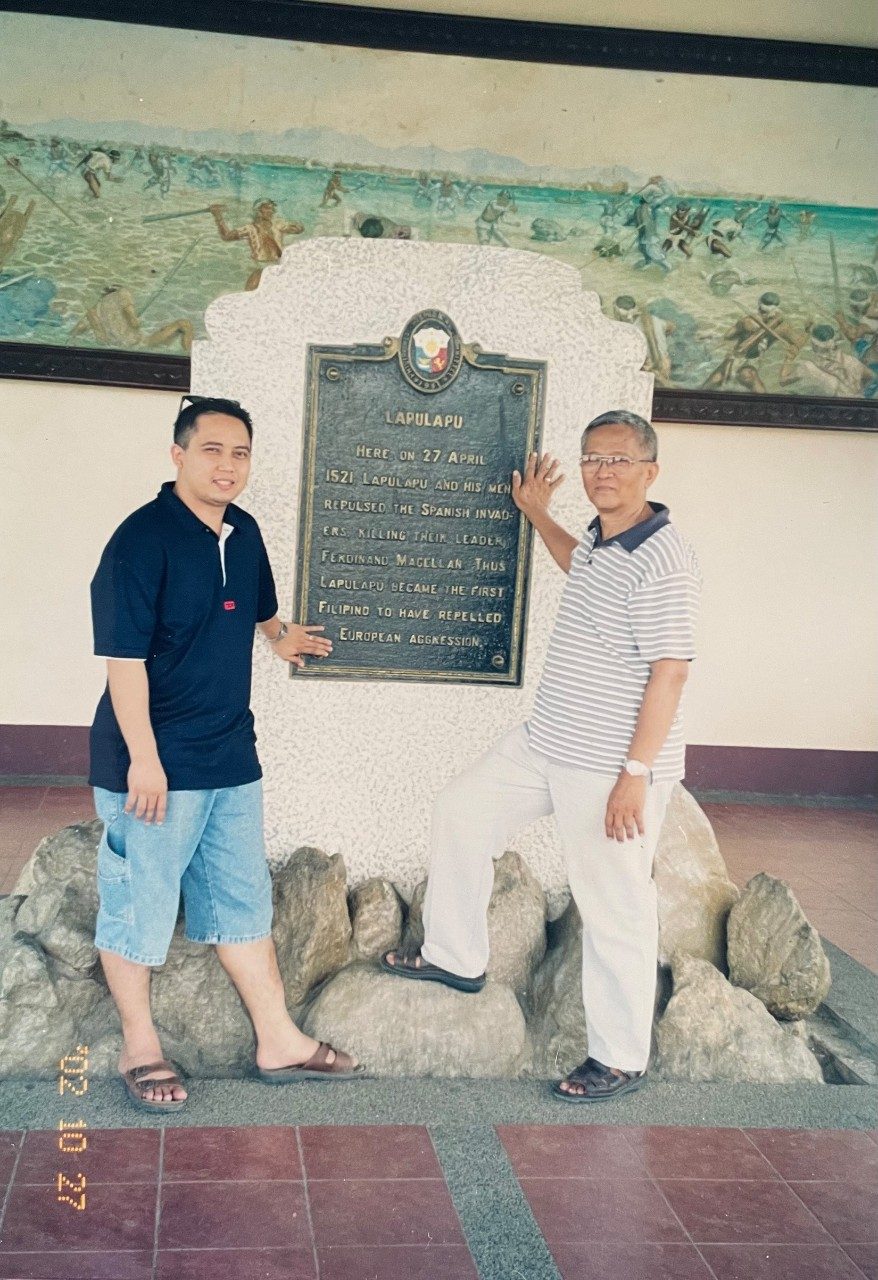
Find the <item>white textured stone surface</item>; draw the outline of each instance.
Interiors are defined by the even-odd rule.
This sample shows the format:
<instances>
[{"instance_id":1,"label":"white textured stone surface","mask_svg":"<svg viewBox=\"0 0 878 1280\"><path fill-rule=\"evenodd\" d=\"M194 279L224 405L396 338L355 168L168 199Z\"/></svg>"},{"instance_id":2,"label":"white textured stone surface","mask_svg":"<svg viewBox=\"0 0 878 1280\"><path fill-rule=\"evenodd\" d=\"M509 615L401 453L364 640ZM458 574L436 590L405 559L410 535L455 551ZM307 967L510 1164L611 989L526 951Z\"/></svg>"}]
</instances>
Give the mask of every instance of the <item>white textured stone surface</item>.
<instances>
[{"instance_id":1,"label":"white textured stone surface","mask_svg":"<svg viewBox=\"0 0 878 1280\"><path fill-rule=\"evenodd\" d=\"M286 249L281 265L266 270L257 291L221 297L206 312L209 339L194 344L192 391L236 398L252 412L255 428L253 473L243 504L259 519L277 581L281 616L292 614L307 343L375 343L400 332L415 312L435 306L452 316L464 342L479 342L485 351L549 361L542 447L559 456L567 478L552 508L560 521L579 534L591 517L578 477L579 435L586 422L601 411L622 407L649 414L653 379L639 372L646 348L640 331L604 318L596 293L583 291L578 270L535 253L490 247L320 238ZM380 874L410 890L425 872L431 800L441 785L506 729L529 715L562 585L562 577L541 545L535 545L523 688L294 679L260 640L255 647L253 705L265 778L266 834L270 857L280 860L303 844L343 854L351 885ZM547 819L513 842L557 904L566 878L553 824Z\"/></svg>"}]
</instances>

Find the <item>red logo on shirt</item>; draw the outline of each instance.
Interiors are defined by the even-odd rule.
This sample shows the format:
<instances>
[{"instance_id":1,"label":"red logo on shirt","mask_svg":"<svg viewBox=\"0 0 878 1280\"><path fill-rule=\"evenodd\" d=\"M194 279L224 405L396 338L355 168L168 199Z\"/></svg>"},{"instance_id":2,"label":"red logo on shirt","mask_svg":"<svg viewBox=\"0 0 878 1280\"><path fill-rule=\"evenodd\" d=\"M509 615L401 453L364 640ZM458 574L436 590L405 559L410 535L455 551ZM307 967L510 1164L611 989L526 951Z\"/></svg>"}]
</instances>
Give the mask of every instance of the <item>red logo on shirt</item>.
<instances>
[{"instance_id":1,"label":"red logo on shirt","mask_svg":"<svg viewBox=\"0 0 878 1280\"><path fill-rule=\"evenodd\" d=\"M223 606L226 611L231 611L235 610L236 606L235 601L231 600L225 600Z\"/></svg>"}]
</instances>

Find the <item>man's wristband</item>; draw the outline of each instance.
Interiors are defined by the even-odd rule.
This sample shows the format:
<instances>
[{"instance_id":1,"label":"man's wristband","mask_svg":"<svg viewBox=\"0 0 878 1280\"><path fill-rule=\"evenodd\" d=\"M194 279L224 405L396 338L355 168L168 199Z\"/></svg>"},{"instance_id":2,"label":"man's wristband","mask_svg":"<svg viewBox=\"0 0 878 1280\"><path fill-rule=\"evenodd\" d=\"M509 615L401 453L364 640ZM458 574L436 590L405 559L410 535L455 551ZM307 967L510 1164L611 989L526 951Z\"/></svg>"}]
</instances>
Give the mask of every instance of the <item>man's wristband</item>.
<instances>
[{"instance_id":1,"label":"man's wristband","mask_svg":"<svg viewBox=\"0 0 878 1280\"><path fill-rule=\"evenodd\" d=\"M269 644L276 644L288 634L288 628L285 622L281 621L278 634L273 638L269 639Z\"/></svg>"}]
</instances>

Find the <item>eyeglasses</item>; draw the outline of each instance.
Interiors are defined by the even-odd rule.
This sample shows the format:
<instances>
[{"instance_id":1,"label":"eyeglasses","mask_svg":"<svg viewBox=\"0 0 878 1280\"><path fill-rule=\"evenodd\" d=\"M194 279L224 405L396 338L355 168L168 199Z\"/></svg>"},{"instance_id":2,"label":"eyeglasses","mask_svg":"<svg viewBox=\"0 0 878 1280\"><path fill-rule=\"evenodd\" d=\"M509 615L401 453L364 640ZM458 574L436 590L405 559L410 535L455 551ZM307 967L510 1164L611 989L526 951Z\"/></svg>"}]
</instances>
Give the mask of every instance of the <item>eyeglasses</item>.
<instances>
[{"instance_id":1,"label":"eyeglasses","mask_svg":"<svg viewBox=\"0 0 878 1280\"><path fill-rule=\"evenodd\" d=\"M580 457L580 464L586 472L597 472L601 466L605 466L607 470L616 474L626 474L634 464L654 461L650 459L637 459L624 455L602 455L590 453Z\"/></svg>"},{"instance_id":2,"label":"eyeglasses","mask_svg":"<svg viewBox=\"0 0 878 1280\"><path fill-rule=\"evenodd\" d=\"M240 409L241 405L238 401L229 399L224 397L213 397L186 393L182 396L178 410L178 417L187 402L194 406L208 402L212 402L226 405L230 405Z\"/></svg>"}]
</instances>

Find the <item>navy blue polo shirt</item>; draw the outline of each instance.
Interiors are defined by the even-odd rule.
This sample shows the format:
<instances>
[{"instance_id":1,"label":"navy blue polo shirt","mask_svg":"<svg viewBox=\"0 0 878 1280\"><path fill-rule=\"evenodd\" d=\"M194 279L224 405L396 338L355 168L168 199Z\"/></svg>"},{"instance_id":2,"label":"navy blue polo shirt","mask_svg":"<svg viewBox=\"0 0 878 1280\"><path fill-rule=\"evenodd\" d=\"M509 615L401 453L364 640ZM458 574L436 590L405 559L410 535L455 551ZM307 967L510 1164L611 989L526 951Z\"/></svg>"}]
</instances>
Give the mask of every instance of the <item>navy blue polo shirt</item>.
<instances>
[{"instance_id":1,"label":"navy blue polo shirt","mask_svg":"<svg viewBox=\"0 0 878 1280\"><path fill-rule=\"evenodd\" d=\"M255 746L254 722L250 704L254 626L276 615L277 601L271 569L258 525L251 515L232 504L225 509L224 523L232 528L223 540L176 496L172 481L163 485L156 499L134 512L120 525L105 548L91 586L95 655L145 660L150 696L150 718L170 790L208 790L246 784L262 777ZM98 705L90 735L90 784L118 792L126 792L129 754L114 714L107 687Z\"/></svg>"}]
</instances>

